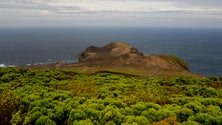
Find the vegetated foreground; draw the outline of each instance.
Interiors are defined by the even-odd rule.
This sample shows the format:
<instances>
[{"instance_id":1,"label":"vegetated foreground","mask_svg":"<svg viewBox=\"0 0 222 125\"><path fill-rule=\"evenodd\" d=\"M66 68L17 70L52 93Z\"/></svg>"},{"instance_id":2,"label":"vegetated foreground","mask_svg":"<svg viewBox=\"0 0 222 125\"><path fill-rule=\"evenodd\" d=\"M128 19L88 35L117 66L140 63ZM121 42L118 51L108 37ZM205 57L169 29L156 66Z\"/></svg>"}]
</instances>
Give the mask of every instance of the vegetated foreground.
<instances>
[{"instance_id":1,"label":"vegetated foreground","mask_svg":"<svg viewBox=\"0 0 222 125\"><path fill-rule=\"evenodd\" d=\"M33 70L22 68L1 68L0 73L0 125L6 125L10 124L51 125L131 125L175 125L179 124L186 125L197 125L201 124L212 125L222 125L222 78L217 78L213 77L207 78L182 77L166 78L151 78L135 76L131 75L106 72L99 72L90 74L73 71L69 71L52 69L43 69Z\"/></svg>"}]
</instances>

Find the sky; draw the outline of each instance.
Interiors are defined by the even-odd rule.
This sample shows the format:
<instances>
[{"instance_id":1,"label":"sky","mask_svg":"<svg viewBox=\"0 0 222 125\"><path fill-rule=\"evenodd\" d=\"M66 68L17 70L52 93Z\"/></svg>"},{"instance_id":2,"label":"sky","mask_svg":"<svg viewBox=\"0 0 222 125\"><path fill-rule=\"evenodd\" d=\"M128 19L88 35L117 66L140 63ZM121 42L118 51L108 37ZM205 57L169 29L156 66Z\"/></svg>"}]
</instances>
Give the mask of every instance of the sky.
<instances>
[{"instance_id":1,"label":"sky","mask_svg":"<svg viewBox=\"0 0 222 125\"><path fill-rule=\"evenodd\" d=\"M0 27L222 27L222 0L0 0Z\"/></svg>"}]
</instances>

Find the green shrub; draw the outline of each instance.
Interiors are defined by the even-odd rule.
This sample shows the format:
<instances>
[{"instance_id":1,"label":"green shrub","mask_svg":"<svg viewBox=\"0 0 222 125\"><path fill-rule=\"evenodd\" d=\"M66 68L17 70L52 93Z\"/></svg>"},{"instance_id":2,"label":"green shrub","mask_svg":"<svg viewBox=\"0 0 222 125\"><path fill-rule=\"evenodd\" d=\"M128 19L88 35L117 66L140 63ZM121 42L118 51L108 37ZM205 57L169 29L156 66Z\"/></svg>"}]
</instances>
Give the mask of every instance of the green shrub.
<instances>
[{"instance_id":1,"label":"green shrub","mask_svg":"<svg viewBox=\"0 0 222 125\"><path fill-rule=\"evenodd\" d=\"M222 100L221 99L211 98L207 98L203 100L201 100L201 103L206 106L210 105L217 106L219 106L222 110Z\"/></svg>"},{"instance_id":2,"label":"green shrub","mask_svg":"<svg viewBox=\"0 0 222 125\"><path fill-rule=\"evenodd\" d=\"M193 121L186 121L181 124L182 125L200 125L200 123Z\"/></svg>"},{"instance_id":3,"label":"green shrub","mask_svg":"<svg viewBox=\"0 0 222 125\"><path fill-rule=\"evenodd\" d=\"M176 114L173 112L167 109L160 109L162 110L158 110L155 115L156 119L155 117L155 121L159 121L169 117L176 117Z\"/></svg>"},{"instance_id":4,"label":"green shrub","mask_svg":"<svg viewBox=\"0 0 222 125\"><path fill-rule=\"evenodd\" d=\"M90 108L86 108L84 112L86 113L87 118L88 118L93 121L94 120L98 120L99 118L100 112L94 109Z\"/></svg>"},{"instance_id":5,"label":"green shrub","mask_svg":"<svg viewBox=\"0 0 222 125\"><path fill-rule=\"evenodd\" d=\"M48 109L47 112L47 116L51 119L56 121L57 123L56 118L58 117L56 117L53 109Z\"/></svg>"},{"instance_id":6,"label":"green shrub","mask_svg":"<svg viewBox=\"0 0 222 125\"><path fill-rule=\"evenodd\" d=\"M82 120L76 121L78 120L74 121L73 125L94 125L92 121L89 119L85 119L87 120Z\"/></svg>"},{"instance_id":7,"label":"green shrub","mask_svg":"<svg viewBox=\"0 0 222 125\"><path fill-rule=\"evenodd\" d=\"M56 125L56 123L52 120L46 116L41 116L40 118L36 120L35 125Z\"/></svg>"},{"instance_id":8,"label":"green shrub","mask_svg":"<svg viewBox=\"0 0 222 125\"><path fill-rule=\"evenodd\" d=\"M134 113L133 109L129 107L124 107L126 108L121 108L120 111L121 114L125 116L129 116L132 115L130 116L134 115Z\"/></svg>"},{"instance_id":9,"label":"green shrub","mask_svg":"<svg viewBox=\"0 0 222 125\"><path fill-rule=\"evenodd\" d=\"M140 113L147 109L146 105L144 103L140 102L139 102L136 104L131 106L134 112L134 116L135 114L136 116L142 114Z\"/></svg>"},{"instance_id":10,"label":"green shrub","mask_svg":"<svg viewBox=\"0 0 222 125\"><path fill-rule=\"evenodd\" d=\"M135 117L137 118L135 119L138 125L149 125L150 123L150 122L146 117L142 116L137 116L139 117Z\"/></svg>"},{"instance_id":11,"label":"green shrub","mask_svg":"<svg viewBox=\"0 0 222 125\"><path fill-rule=\"evenodd\" d=\"M152 103L148 103L147 105L146 103L146 108L155 108L153 109L157 110L161 109L161 106L157 104Z\"/></svg>"},{"instance_id":12,"label":"green shrub","mask_svg":"<svg viewBox=\"0 0 222 125\"><path fill-rule=\"evenodd\" d=\"M124 121L126 122L122 123L122 125L150 125L150 123L148 119L146 117L142 116L136 116L138 117L132 116L127 116Z\"/></svg>"},{"instance_id":13,"label":"green shrub","mask_svg":"<svg viewBox=\"0 0 222 125\"><path fill-rule=\"evenodd\" d=\"M125 105L122 101L118 100L119 101L115 100L106 100L109 101L110 104L109 105L113 107L122 108L126 107L126 103Z\"/></svg>"},{"instance_id":14,"label":"green shrub","mask_svg":"<svg viewBox=\"0 0 222 125\"><path fill-rule=\"evenodd\" d=\"M76 110L73 109L70 113L69 115L68 122L69 125L72 125L75 120L77 120L77 121L86 119L86 115L85 112L84 112L80 109L79 111L78 109Z\"/></svg>"},{"instance_id":15,"label":"green shrub","mask_svg":"<svg viewBox=\"0 0 222 125\"><path fill-rule=\"evenodd\" d=\"M175 112L177 116L177 120L182 123L182 122L187 121L187 120L189 117L194 115L194 111L186 107L179 109L175 111Z\"/></svg>"},{"instance_id":16,"label":"green shrub","mask_svg":"<svg viewBox=\"0 0 222 125\"><path fill-rule=\"evenodd\" d=\"M196 113L203 112L205 110L205 106L198 102L190 102L184 105L184 106L190 109Z\"/></svg>"},{"instance_id":17,"label":"green shrub","mask_svg":"<svg viewBox=\"0 0 222 125\"><path fill-rule=\"evenodd\" d=\"M146 119L147 117L149 121L152 122L159 120L158 119L156 116L156 114L157 110L153 108L149 108L146 115ZM144 112L143 115L145 115Z\"/></svg>"},{"instance_id":18,"label":"green shrub","mask_svg":"<svg viewBox=\"0 0 222 125\"><path fill-rule=\"evenodd\" d=\"M210 115L206 113L197 113L196 115L189 118L188 120L195 121L202 124L211 125L219 125L218 122L221 122L217 120L217 118Z\"/></svg>"},{"instance_id":19,"label":"green shrub","mask_svg":"<svg viewBox=\"0 0 222 125\"><path fill-rule=\"evenodd\" d=\"M55 113L54 111L55 116L55 120L58 122L62 122L63 119L65 115L63 107L59 106L55 106L54 109Z\"/></svg>"},{"instance_id":20,"label":"green shrub","mask_svg":"<svg viewBox=\"0 0 222 125\"><path fill-rule=\"evenodd\" d=\"M40 111L36 111L38 112L35 112L31 114L30 113L30 117L29 115L31 123L35 122L41 115L42 117L42 113Z\"/></svg>"},{"instance_id":21,"label":"green shrub","mask_svg":"<svg viewBox=\"0 0 222 125\"><path fill-rule=\"evenodd\" d=\"M96 101L89 104L88 105L89 108L92 108L99 111L105 110L103 109L105 108L103 102L104 104L104 101L98 100L99 101L92 99L92 101Z\"/></svg>"},{"instance_id":22,"label":"green shrub","mask_svg":"<svg viewBox=\"0 0 222 125\"><path fill-rule=\"evenodd\" d=\"M106 125L116 125L116 123L112 121L109 121L104 124Z\"/></svg>"},{"instance_id":23,"label":"green shrub","mask_svg":"<svg viewBox=\"0 0 222 125\"><path fill-rule=\"evenodd\" d=\"M111 121L115 122L117 124L121 124L123 120L123 116L122 115L119 111L118 109L108 106L102 111L101 112L99 118L99 123L102 124L107 123L105 122Z\"/></svg>"},{"instance_id":24,"label":"green shrub","mask_svg":"<svg viewBox=\"0 0 222 125\"><path fill-rule=\"evenodd\" d=\"M211 115L216 117L217 116L222 116L222 113L220 108L221 107L217 106L210 105L206 107L207 113Z\"/></svg>"}]
</instances>

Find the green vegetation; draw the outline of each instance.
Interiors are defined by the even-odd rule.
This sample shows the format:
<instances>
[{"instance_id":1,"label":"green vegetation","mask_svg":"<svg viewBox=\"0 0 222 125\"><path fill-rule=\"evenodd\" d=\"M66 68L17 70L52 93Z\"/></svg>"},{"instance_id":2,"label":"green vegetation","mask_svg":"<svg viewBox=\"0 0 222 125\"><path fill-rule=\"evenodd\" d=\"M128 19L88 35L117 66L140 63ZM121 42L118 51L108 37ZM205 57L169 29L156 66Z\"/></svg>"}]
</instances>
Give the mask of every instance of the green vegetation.
<instances>
[{"instance_id":1,"label":"green vegetation","mask_svg":"<svg viewBox=\"0 0 222 125\"><path fill-rule=\"evenodd\" d=\"M173 55L161 55L162 57L163 58L171 60L171 61L176 63L182 66L186 69L189 70L188 66L185 60L184 60Z\"/></svg>"},{"instance_id":2,"label":"green vegetation","mask_svg":"<svg viewBox=\"0 0 222 125\"><path fill-rule=\"evenodd\" d=\"M16 125L45 125L121 125L175 125L179 124L186 125L222 125L222 78L213 77L207 78L180 77L168 78L151 78L106 72L101 72L89 74L73 71L69 71L50 69L32 70L21 68L0 68L0 125L7 125L11 124Z\"/></svg>"}]
</instances>

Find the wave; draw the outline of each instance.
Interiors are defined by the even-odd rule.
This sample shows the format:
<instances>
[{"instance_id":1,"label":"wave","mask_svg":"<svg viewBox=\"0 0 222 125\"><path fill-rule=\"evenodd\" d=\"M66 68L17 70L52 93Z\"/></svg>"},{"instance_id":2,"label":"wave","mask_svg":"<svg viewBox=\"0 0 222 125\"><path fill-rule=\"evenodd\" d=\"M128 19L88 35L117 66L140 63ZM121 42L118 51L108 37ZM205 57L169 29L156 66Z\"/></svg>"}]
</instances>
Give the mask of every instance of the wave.
<instances>
[{"instance_id":1,"label":"wave","mask_svg":"<svg viewBox=\"0 0 222 125\"><path fill-rule=\"evenodd\" d=\"M10 65L0 64L0 68L10 67L11 68L17 67L18 66L12 65Z\"/></svg>"},{"instance_id":2,"label":"wave","mask_svg":"<svg viewBox=\"0 0 222 125\"><path fill-rule=\"evenodd\" d=\"M0 68L7 67L5 64L0 64Z\"/></svg>"}]
</instances>

